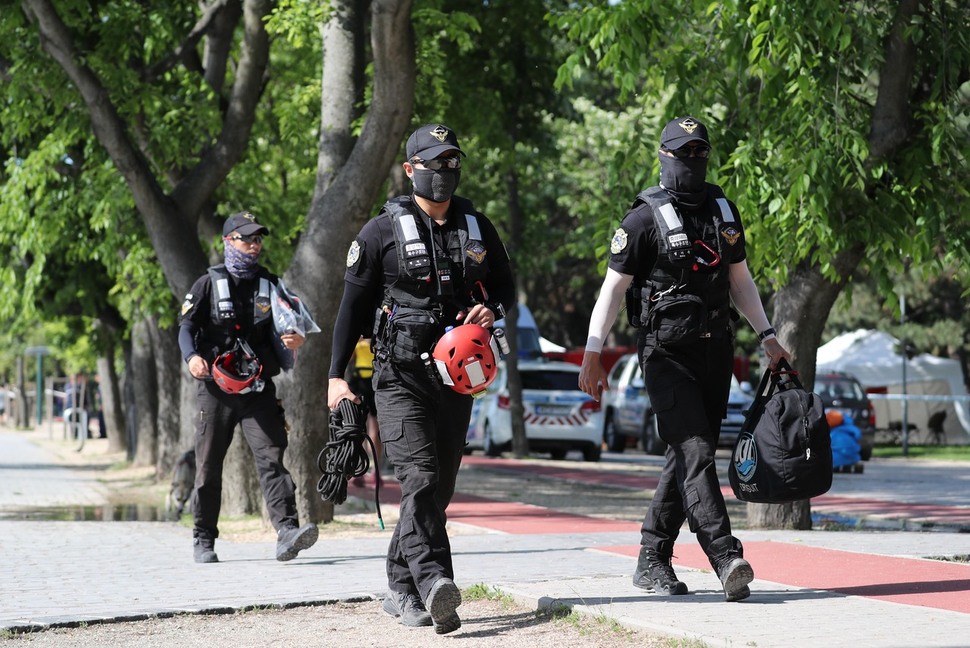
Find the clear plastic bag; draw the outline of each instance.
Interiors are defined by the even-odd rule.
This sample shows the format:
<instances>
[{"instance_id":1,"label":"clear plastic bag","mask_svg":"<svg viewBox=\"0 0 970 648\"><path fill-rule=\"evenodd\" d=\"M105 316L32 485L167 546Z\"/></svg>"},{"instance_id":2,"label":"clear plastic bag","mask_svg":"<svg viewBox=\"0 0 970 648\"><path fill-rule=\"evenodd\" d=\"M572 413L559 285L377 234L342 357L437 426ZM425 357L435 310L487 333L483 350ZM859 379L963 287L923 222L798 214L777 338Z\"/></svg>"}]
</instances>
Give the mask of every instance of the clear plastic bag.
<instances>
[{"instance_id":1,"label":"clear plastic bag","mask_svg":"<svg viewBox=\"0 0 970 648\"><path fill-rule=\"evenodd\" d=\"M278 283L273 285L271 291L271 302L274 333L273 338L274 348L283 370L291 370L295 363L295 355L293 351L285 347L280 339L282 335L295 333L305 337L311 333L316 333L321 331L320 327L316 324L302 300L288 290L281 278Z\"/></svg>"}]
</instances>

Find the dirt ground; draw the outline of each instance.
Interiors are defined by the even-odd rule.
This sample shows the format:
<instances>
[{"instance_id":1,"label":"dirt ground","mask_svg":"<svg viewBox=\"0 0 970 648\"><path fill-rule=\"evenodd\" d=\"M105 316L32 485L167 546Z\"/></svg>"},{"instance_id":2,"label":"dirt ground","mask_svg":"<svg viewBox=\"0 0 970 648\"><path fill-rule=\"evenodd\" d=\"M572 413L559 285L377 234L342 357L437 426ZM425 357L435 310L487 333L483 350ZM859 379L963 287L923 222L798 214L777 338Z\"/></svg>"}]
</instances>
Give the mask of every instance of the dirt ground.
<instances>
[{"instance_id":1,"label":"dirt ground","mask_svg":"<svg viewBox=\"0 0 970 648\"><path fill-rule=\"evenodd\" d=\"M109 646L148 648L250 648L305 646L338 646L344 648L433 648L437 646L460 646L466 648L654 648L679 646L687 648L689 644L629 630L604 619L565 613L537 612L505 600L479 599L464 602L459 609L463 622L462 630L451 635L435 635L431 628L409 628L401 625L381 611L380 605L374 601L272 610L254 610L222 615L189 615L52 630L0 640L0 645L13 647L22 645L34 648L87 648Z\"/></svg>"},{"instance_id":2,"label":"dirt ground","mask_svg":"<svg viewBox=\"0 0 970 648\"><path fill-rule=\"evenodd\" d=\"M463 592L464 601L459 610L464 624L460 633L436 636L430 628L407 628L384 613L377 601L344 602L327 605L249 610L217 615L187 614L139 621L81 625L16 636L0 635L0 645L60 648L83 648L103 646L239 648L275 646L310 646L430 648L457 643L468 648L587 648L591 647L642 648L702 646L625 628L608 619L580 615L564 610L534 610L498 593L475 588ZM578 513L637 519L644 513L645 494L595 488L557 488L540 479L525 486L521 480L478 469L463 471L459 481L472 481L496 498L528 502ZM32 433L33 440L56 453L63 463L99 468L99 477L116 503L161 506L168 489L167 480L156 483L152 469L127 467L123 456L108 454L106 440L88 440L80 453L57 437L50 441L46 429ZM338 509L335 521L320 528L323 537L360 537L387 533L376 530L374 513L349 502ZM270 542L276 539L271 527L260 519L221 520L222 537L235 542ZM396 507L382 507L387 526L396 522ZM604 507L604 497L612 505ZM463 531L450 528L452 534Z\"/></svg>"}]
</instances>

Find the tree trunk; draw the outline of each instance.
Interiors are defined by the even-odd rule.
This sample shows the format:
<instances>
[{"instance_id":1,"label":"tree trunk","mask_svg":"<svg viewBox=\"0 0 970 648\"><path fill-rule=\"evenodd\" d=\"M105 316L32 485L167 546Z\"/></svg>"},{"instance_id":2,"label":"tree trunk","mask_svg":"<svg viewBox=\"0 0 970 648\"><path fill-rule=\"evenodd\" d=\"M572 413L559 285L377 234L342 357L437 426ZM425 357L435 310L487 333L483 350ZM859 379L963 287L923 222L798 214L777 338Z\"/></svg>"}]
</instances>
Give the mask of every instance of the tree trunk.
<instances>
[{"instance_id":1,"label":"tree trunk","mask_svg":"<svg viewBox=\"0 0 970 648\"><path fill-rule=\"evenodd\" d=\"M24 356L18 355L16 359L16 393L15 400L16 406L15 425L17 429L26 429L30 427L29 422L29 414L27 410L25 367Z\"/></svg>"},{"instance_id":2,"label":"tree trunk","mask_svg":"<svg viewBox=\"0 0 970 648\"><path fill-rule=\"evenodd\" d=\"M125 371L121 380L123 409L125 414L124 419L125 428L124 435L126 439L127 459L133 463L137 441L137 411L135 389L135 355L132 340L135 334L135 327L133 324L131 337L127 340L122 342L122 349Z\"/></svg>"},{"instance_id":3,"label":"tree trunk","mask_svg":"<svg viewBox=\"0 0 970 648\"><path fill-rule=\"evenodd\" d=\"M261 514L264 520L268 520L268 515L264 506L253 453L240 428L237 426L223 464L222 516L237 516Z\"/></svg>"},{"instance_id":4,"label":"tree trunk","mask_svg":"<svg viewBox=\"0 0 970 648\"><path fill-rule=\"evenodd\" d=\"M152 336L158 389L157 394L157 431L156 479L161 480L167 479L178 457L180 449L180 391L182 361L177 339L177 329L173 327L161 329L156 326L152 328Z\"/></svg>"},{"instance_id":5,"label":"tree trunk","mask_svg":"<svg viewBox=\"0 0 970 648\"><path fill-rule=\"evenodd\" d=\"M793 366L797 369L806 388L811 389L814 385L816 355L824 325L834 301L867 252L864 242L838 253L832 262L839 280L835 284L822 277L819 264L811 262L812 255L795 269L786 286L779 290L775 297L773 322L781 342L793 354ZM893 26L885 45L885 59L879 75L878 93L871 117L871 129L868 140L870 154L867 166L872 167L892 158L912 136L913 117L912 94L916 48L912 38L907 35L918 18L920 0L904 0L897 5ZM753 527L770 527L811 528L809 501L787 505L748 505L748 522ZM850 209L841 220L850 227L855 216ZM852 205L857 203L850 194L842 204ZM876 180L870 180L867 190L871 191ZM808 520L808 527L794 526Z\"/></svg>"},{"instance_id":6,"label":"tree trunk","mask_svg":"<svg viewBox=\"0 0 970 648\"><path fill-rule=\"evenodd\" d=\"M388 169L397 157L410 119L414 100L415 58L410 20L412 0L376 0L372 2L346 0L332 2L333 16L324 27L324 63L321 117L321 142L318 155L317 186L304 231L285 278L287 285L303 298L323 332L308 338L291 373L291 380L279 383L291 430L286 462L296 484L300 521L330 521L333 514L332 505L322 501L315 488L320 475L316 459L328 437L327 379L331 357L332 330L343 290L346 251L361 226L369 219L385 178L373 169ZM365 30L358 28L368 5L371 9L370 43L373 54L374 87L370 108L358 139L349 138L359 104L345 101L347 96L363 95L363 86L340 86L340 82L362 84L362 40Z\"/></svg>"},{"instance_id":7,"label":"tree trunk","mask_svg":"<svg viewBox=\"0 0 970 648\"><path fill-rule=\"evenodd\" d=\"M128 445L119 377L115 369L115 345L113 341L108 344L106 355L97 358L97 368L101 392L101 404L108 442L108 453L127 451Z\"/></svg>"},{"instance_id":8,"label":"tree trunk","mask_svg":"<svg viewBox=\"0 0 970 648\"><path fill-rule=\"evenodd\" d=\"M518 298L506 320L509 343L511 348L510 357L506 359L507 381L510 403L510 414L512 429L512 447L514 456L521 458L529 455L529 445L524 422L524 407L522 399L522 382L518 367ZM522 249L523 216L518 189L518 177L514 170L507 175L510 234L509 248L514 276L518 276L515 260ZM517 279L516 294L520 294L520 284Z\"/></svg>"},{"instance_id":9,"label":"tree trunk","mask_svg":"<svg viewBox=\"0 0 970 648\"><path fill-rule=\"evenodd\" d=\"M180 389L179 446L181 453L195 446L195 434L198 408L197 399L197 392L199 381L191 375L185 362L181 360L181 353L179 357L180 363Z\"/></svg>"},{"instance_id":10,"label":"tree trunk","mask_svg":"<svg viewBox=\"0 0 970 648\"><path fill-rule=\"evenodd\" d=\"M510 347L510 354L506 359L507 387L509 391L509 408L512 431L512 452L515 457L520 458L528 456L529 452L529 445L524 422L524 407L522 397L522 386L521 375L518 368L518 310L517 303L506 316L506 338Z\"/></svg>"},{"instance_id":11,"label":"tree trunk","mask_svg":"<svg viewBox=\"0 0 970 648\"><path fill-rule=\"evenodd\" d=\"M134 400L135 441L133 464L140 466L155 466L157 454L157 377L151 330L154 325L150 318L142 318L133 325L132 336L132 353L130 369L132 373L132 384Z\"/></svg>"},{"instance_id":12,"label":"tree trunk","mask_svg":"<svg viewBox=\"0 0 970 648\"><path fill-rule=\"evenodd\" d=\"M769 504L747 503L747 512L748 528L755 529L777 529L810 530L812 527L811 512L808 500L784 504Z\"/></svg>"}]
</instances>

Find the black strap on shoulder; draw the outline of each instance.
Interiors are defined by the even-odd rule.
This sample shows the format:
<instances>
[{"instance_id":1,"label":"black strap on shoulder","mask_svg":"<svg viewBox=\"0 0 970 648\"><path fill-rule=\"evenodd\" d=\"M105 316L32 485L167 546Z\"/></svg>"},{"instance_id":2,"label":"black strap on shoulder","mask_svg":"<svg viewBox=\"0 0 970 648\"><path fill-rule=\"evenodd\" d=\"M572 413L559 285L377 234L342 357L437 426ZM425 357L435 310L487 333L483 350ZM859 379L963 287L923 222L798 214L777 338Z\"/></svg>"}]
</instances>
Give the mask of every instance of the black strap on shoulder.
<instances>
[{"instance_id":1,"label":"black strap on shoulder","mask_svg":"<svg viewBox=\"0 0 970 648\"><path fill-rule=\"evenodd\" d=\"M683 220L677 211L669 194L658 186L639 192L637 199L650 207L660 242L666 255L671 263L677 267L682 267L691 263L691 242L684 229Z\"/></svg>"}]
</instances>

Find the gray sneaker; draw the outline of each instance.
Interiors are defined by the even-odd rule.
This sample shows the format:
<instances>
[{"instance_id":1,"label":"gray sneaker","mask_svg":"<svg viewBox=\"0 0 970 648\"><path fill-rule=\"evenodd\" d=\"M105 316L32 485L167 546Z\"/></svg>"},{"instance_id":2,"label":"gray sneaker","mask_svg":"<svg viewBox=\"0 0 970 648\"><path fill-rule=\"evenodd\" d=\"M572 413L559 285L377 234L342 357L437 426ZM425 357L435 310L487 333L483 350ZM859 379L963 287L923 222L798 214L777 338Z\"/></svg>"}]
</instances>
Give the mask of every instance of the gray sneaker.
<instances>
[{"instance_id":1,"label":"gray sneaker","mask_svg":"<svg viewBox=\"0 0 970 648\"><path fill-rule=\"evenodd\" d=\"M219 562L217 554L214 551L214 539L206 537L195 537L193 542L194 552L194 559L196 563L214 563Z\"/></svg>"},{"instance_id":2,"label":"gray sneaker","mask_svg":"<svg viewBox=\"0 0 970 648\"><path fill-rule=\"evenodd\" d=\"M309 548L317 541L319 532L315 524L310 523L300 527L285 527L280 529L278 533L278 540L276 552L276 560L283 562L291 560L297 556L299 552Z\"/></svg>"},{"instance_id":3,"label":"gray sneaker","mask_svg":"<svg viewBox=\"0 0 970 648\"><path fill-rule=\"evenodd\" d=\"M460 590L450 578L445 577L439 579L433 584L427 600L427 608L433 621L434 629L437 634L446 634L461 628L461 621L455 610L462 602Z\"/></svg>"},{"instance_id":4,"label":"gray sneaker","mask_svg":"<svg viewBox=\"0 0 970 648\"><path fill-rule=\"evenodd\" d=\"M432 618L421 601L419 596L415 594L390 591L383 602L382 607L387 614L400 619L400 623L406 626L417 627L433 625Z\"/></svg>"}]
</instances>

